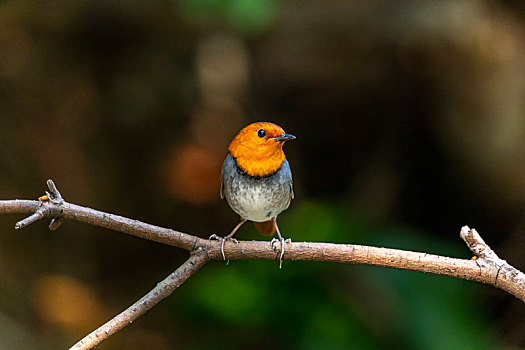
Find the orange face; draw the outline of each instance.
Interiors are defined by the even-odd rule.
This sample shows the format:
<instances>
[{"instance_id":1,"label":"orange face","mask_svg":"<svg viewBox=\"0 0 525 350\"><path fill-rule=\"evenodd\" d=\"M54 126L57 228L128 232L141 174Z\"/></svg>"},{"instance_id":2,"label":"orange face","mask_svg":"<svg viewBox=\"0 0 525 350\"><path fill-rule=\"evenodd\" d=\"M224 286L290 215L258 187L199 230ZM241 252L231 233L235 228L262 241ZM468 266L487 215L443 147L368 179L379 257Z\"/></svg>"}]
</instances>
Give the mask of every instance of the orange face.
<instances>
[{"instance_id":1,"label":"orange face","mask_svg":"<svg viewBox=\"0 0 525 350\"><path fill-rule=\"evenodd\" d=\"M249 125L242 129L233 140L229 147L229 152L236 160L238 165L243 171L252 176L264 176L269 175L278 170L285 159L285 155L283 151L283 146L284 142L296 138L292 135L286 134L282 128L275 124L267 122L258 122Z\"/></svg>"}]
</instances>

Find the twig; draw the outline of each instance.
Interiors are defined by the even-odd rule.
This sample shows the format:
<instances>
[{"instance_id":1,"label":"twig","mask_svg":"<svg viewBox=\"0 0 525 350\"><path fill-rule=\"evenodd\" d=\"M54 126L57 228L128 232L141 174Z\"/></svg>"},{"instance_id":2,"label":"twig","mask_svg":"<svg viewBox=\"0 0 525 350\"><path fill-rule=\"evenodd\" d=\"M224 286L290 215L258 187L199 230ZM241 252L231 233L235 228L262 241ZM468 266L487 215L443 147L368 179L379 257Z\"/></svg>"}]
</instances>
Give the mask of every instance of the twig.
<instances>
[{"instance_id":1,"label":"twig","mask_svg":"<svg viewBox=\"0 0 525 350\"><path fill-rule=\"evenodd\" d=\"M36 212L28 217L20 221L15 224L15 228L16 230L21 229L26 226L35 222L45 217L43 207L39 207Z\"/></svg>"},{"instance_id":2,"label":"twig","mask_svg":"<svg viewBox=\"0 0 525 350\"><path fill-rule=\"evenodd\" d=\"M213 241L177 231L156 226L120 216L76 205L64 201L53 182L47 181L51 192L47 194L50 200L29 201L25 200L12 200L0 201L0 213L32 213L29 217L17 223L16 228L21 228L45 217L53 218L54 222L69 219L113 230L184 249L193 253L190 259L139 301L75 345L74 349L89 349L130 323L169 294L210 259L222 260L221 241ZM411 251L347 244L301 242L287 243L283 260L324 261L343 263L364 264L423 272L443 275L490 284L507 292L525 302L525 274L498 257L483 240L476 231L465 226L461 230L460 236L476 256L474 260L460 259ZM250 259L269 260L279 260L280 252L273 249L270 242L254 241L239 241L238 244L225 243L224 252L229 260L246 260ZM54 229L53 222L49 228Z\"/></svg>"},{"instance_id":3,"label":"twig","mask_svg":"<svg viewBox=\"0 0 525 350\"><path fill-rule=\"evenodd\" d=\"M58 205L59 204L64 201L61 195L53 181L54 180L48 179L47 182L48 187L50 191L50 193L47 193L50 198L51 201L55 201Z\"/></svg>"},{"instance_id":4,"label":"twig","mask_svg":"<svg viewBox=\"0 0 525 350\"><path fill-rule=\"evenodd\" d=\"M525 274L506 262L506 261L498 257L496 253L487 245L475 229L470 229L467 225L461 229L460 236L465 242L478 259L474 259L481 271L489 271L492 273L487 276L488 280L483 282L506 291L525 302Z\"/></svg>"},{"instance_id":5,"label":"twig","mask_svg":"<svg viewBox=\"0 0 525 350\"><path fill-rule=\"evenodd\" d=\"M47 216L54 215L58 215L54 218L53 218L49 226L50 230L56 230L64 220L60 217L57 216L61 214L61 210L60 208L64 201L60 193L51 179L46 182L50 191L51 192L46 191L46 195L39 198L39 206L33 214L26 218L20 221L15 224L15 229L20 229L37 221ZM48 201L54 205L50 206L43 205Z\"/></svg>"},{"instance_id":6,"label":"twig","mask_svg":"<svg viewBox=\"0 0 525 350\"><path fill-rule=\"evenodd\" d=\"M173 292L177 288L209 261L209 259L204 252L201 251L192 255L181 266L162 281L157 284L152 290L132 305L109 321L86 336L69 349L91 349L110 336L134 321L139 317Z\"/></svg>"}]
</instances>

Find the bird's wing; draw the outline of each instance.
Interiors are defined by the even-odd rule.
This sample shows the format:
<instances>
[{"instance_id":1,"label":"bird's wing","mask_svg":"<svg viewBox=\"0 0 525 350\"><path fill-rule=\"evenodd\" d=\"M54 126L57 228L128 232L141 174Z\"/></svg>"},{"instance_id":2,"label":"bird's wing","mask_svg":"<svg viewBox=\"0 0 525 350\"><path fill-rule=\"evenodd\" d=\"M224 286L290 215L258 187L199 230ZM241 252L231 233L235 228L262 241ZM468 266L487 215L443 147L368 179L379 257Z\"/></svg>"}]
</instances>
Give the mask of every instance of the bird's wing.
<instances>
[{"instance_id":1,"label":"bird's wing","mask_svg":"<svg viewBox=\"0 0 525 350\"><path fill-rule=\"evenodd\" d=\"M293 184L293 180L290 180L289 184L290 188L290 195L289 200L287 204L285 209L287 209L288 208L290 204L292 199L294 199Z\"/></svg>"},{"instance_id":2,"label":"bird's wing","mask_svg":"<svg viewBox=\"0 0 525 350\"><path fill-rule=\"evenodd\" d=\"M224 180L222 174L221 175L220 190L220 198L223 199L224 199L223 188L224 184Z\"/></svg>"}]
</instances>

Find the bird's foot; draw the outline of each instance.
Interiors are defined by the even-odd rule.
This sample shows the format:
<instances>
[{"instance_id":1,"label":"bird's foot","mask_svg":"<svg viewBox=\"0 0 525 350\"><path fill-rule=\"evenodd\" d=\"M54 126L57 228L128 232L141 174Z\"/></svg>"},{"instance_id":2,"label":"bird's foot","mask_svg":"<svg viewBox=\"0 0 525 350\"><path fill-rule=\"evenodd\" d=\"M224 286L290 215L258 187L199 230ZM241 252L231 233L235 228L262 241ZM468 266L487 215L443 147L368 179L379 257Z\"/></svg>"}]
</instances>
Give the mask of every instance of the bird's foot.
<instances>
[{"instance_id":1,"label":"bird's foot","mask_svg":"<svg viewBox=\"0 0 525 350\"><path fill-rule=\"evenodd\" d=\"M220 240L221 242L221 253L224 261L227 261L227 265L229 264L229 260L226 260L224 249L225 241L231 241L237 244L239 243L238 240L232 237L227 237L229 236L223 237L221 237L215 234L212 234L209 238L209 240Z\"/></svg>"},{"instance_id":2,"label":"bird's foot","mask_svg":"<svg viewBox=\"0 0 525 350\"><path fill-rule=\"evenodd\" d=\"M290 238L286 239L280 238L281 239L273 238L271 242L272 249L275 251L277 250L276 246L274 246L275 243L280 242L280 256L279 261L280 261L279 266L280 270L282 268L282 264L284 255L285 249L284 247L285 243L292 243L291 239Z\"/></svg>"}]
</instances>

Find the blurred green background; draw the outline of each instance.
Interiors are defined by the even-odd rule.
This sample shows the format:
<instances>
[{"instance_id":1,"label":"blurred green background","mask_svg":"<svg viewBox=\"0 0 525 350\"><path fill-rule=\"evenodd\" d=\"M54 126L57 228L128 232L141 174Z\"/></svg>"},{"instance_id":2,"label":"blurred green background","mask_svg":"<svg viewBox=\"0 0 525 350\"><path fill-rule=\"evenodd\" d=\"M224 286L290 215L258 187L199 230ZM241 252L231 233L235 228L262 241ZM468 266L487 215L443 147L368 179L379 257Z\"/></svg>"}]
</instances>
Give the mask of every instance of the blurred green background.
<instances>
[{"instance_id":1,"label":"blurred green background","mask_svg":"<svg viewBox=\"0 0 525 350\"><path fill-rule=\"evenodd\" d=\"M43 194L46 179L52 178L68 201L206 237L213 233L224 235L237 223L237 217L218 196L220 168L229 142L241 127L253 121L270 120L298 137L284 149L294 172L296 200L280 217L281 233L295 241L347 242L413 250L464 258L472 256L458 235L462 225L474 226L503 259L525 271L525 6L521 0L495 2L478 0L360 1L195 0L173 1L54 1L0 0L0 199L36 198ZM102 349L385 349L525 349L525 305L494 287L439 276L354 265L284 262L282 271L274 261L211 262L161 304L98 347ZM110 231L68 221L57 231L49 232L45 221L15 232L16 215L0 215L0 349L64 349L138 299L186 259L184 251ZM237 236L241 239L267 239L254 233L253 225L245 225Z\"/></svg>"}]
</instances>

